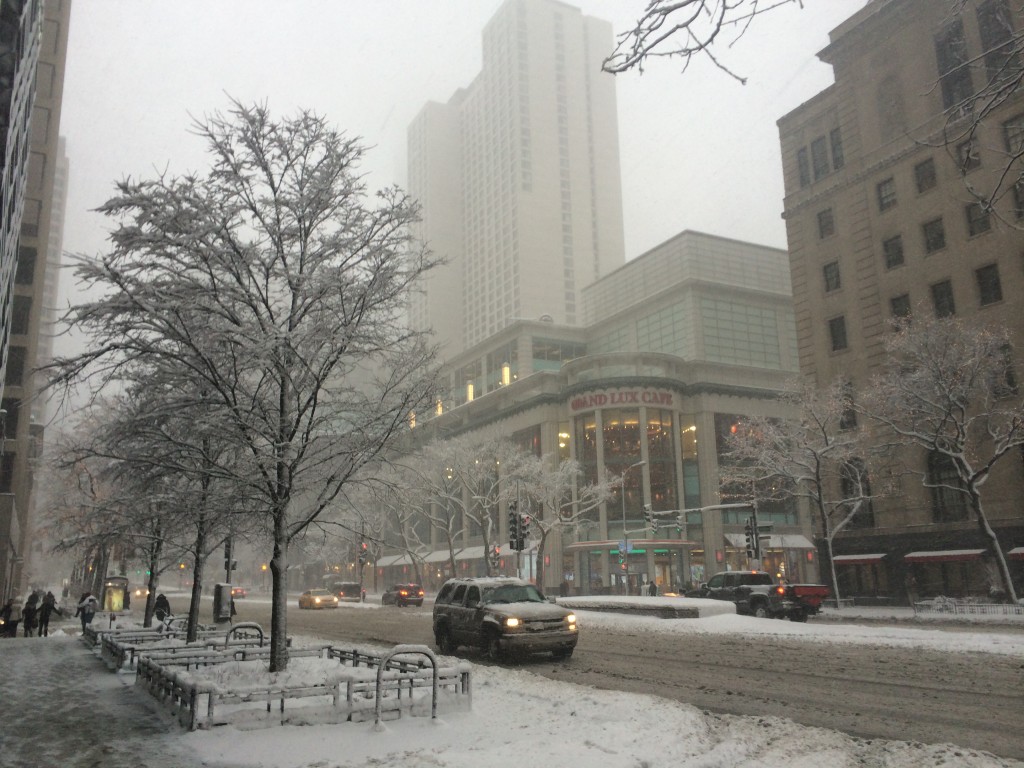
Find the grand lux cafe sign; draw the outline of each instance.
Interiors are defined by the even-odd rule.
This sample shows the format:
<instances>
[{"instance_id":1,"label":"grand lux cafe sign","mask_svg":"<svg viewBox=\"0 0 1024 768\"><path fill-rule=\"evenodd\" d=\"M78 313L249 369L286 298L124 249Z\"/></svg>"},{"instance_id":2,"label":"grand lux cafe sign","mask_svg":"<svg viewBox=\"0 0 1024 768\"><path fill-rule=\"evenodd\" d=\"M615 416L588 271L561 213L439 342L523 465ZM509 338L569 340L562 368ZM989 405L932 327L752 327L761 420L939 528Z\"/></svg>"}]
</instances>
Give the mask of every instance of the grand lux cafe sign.
<instances>
[{"instance_id":1,"label":"grand lux cafe sign","mask_svg":"<svg viewBox=\"0 0 1024 768\"><path fill-rule=\"evenodd\" d=\"M592 392L580 395L571 399L569 405L570 413L615 407L644 406L664 408L674 408L674 393L670 391L641 388L636 389L624 388L618 388Z\"/></svg>"}]
</instances>

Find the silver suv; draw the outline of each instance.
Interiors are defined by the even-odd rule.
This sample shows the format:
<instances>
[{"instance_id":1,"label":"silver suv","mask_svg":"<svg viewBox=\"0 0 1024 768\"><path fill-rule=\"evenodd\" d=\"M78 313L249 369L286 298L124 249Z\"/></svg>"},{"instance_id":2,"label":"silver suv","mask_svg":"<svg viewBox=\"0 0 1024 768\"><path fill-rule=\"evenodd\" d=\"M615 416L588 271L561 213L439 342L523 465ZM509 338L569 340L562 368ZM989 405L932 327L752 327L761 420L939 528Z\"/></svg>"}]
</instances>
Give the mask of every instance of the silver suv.
<instances>
[{"instance_id":1,"label":"silver suv","mask_svg":"<svg viewBox=\"0 0 1024 768\"><path fill-rule=\"evenodd\" d=\"M572 655L578 640L576 617L572 612L548 600L534 584L520 578L453 578L443 585L435 600L433 611L433 630L436 644L442 653L451 655L461 646L475 647L484 651L489 658L496 661L504 655L551 652L556 659L566 659Z\"/></svg>"}]
</instances>

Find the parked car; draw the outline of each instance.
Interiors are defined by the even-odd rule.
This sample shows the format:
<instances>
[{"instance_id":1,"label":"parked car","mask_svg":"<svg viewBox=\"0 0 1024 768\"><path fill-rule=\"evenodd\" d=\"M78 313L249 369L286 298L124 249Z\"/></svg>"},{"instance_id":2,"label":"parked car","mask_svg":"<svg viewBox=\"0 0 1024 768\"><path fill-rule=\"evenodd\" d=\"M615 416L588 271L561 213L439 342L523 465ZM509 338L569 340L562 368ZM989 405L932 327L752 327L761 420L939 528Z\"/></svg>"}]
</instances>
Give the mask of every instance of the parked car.
<instances>
[{"instance_id":1,"label":"parked car","mask_svg":"<svg viewBox=\"0 0 1024 768\"><path fill-rule=\"evenodd\" d=\"M461 646L475 647L484 651L493 661L505 655L550 652L557 659L569 658L577 645L578 634L575 614L547 599L536 585L524 580L512 578L462 578L447 580L438 593L433 610L433 630L436 644L443 654L453 654Z\"/></svg>"},{"instance_id":2,"label":"parked car","mask_svg":"<svg viewBox=\"0 0 1024 768\"><path fill-rule=\"evenodd\" d=\"M339 602L338 597L329 590L325 589L314 589L304 592L299 598L298 604L300 609L310 609L337 608Z\"/></svg>"},{"instance_id":3,"label":"parked car","mask_svg":"<svg viewBox=\"0 0 1024 768\"><path fill-rule=\"evenodd\" d=\"M402 607L411 605L422 606L424 598L424 591L420 585L413 583L406 583L404 584L397 584L390 587L383 593L381 599L382 605L394 605L398 607Z\"/></svg>"},{"instance_id":4,"label":"parked car","mask_svg":"<svg viewBox=\"0 0 1024 768\"><path fill-rule=\"evenodd\" d=\"M333 585L331 590L342 602L360 602L365 601L366 592L359 583L344 583L340 582Z\"/></svg>"},{"instance_id":5,"label":"parked car","mask_svg":"<svg viewBox=\"0 0 1024 768\"><path fill-rule=\"evenodd\" d=\"M243 598L247 597L247 590L243 587L236 587L231 588L231 596L234 598Z\"/></svg>"}]
</instances>

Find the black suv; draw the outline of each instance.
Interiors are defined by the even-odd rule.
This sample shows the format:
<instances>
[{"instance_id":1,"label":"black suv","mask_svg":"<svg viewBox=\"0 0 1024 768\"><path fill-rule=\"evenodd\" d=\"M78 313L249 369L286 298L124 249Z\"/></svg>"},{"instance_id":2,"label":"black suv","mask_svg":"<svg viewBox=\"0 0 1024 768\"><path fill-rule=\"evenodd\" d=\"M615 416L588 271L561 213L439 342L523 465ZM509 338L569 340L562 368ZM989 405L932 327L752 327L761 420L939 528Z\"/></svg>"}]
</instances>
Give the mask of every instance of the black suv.
<instances>
[{"instance_id":1,"label":"black suv","mask_svg":"<svg viewBox=\"0 0 1024 768\"><path fill-rule=\"evenodd\" d=\"M572 655L578 640L576 617L572 612L548 600L534 584L521 579L497 577L451 579L443 585L435 600L433 611L433 630L436 644L442 653L451 655L461 646L480 648L494 661L505 654L521 654L550 651L556 659L565 659Z\"/></svg>"}]
</instances>

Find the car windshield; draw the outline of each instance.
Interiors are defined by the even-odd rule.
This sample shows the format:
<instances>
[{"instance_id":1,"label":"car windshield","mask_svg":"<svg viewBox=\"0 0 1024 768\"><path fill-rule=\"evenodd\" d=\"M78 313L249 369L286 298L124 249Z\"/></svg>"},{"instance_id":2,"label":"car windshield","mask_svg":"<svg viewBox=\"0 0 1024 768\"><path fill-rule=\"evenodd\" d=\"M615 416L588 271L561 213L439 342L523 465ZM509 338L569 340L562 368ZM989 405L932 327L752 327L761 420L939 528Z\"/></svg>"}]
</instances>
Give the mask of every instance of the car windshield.
<instances>
[{"instance_id":1,"label":"car windshield","mask_svg":"<svg viewBox=\"0 0 1024 768\"><path fill-rule=\"evenodd\" d=\"M483 593L482 602L488 603L546 602L537 588L532 585L502 585L496 587L485 589Z\"/></svg>"}]
</instances>

